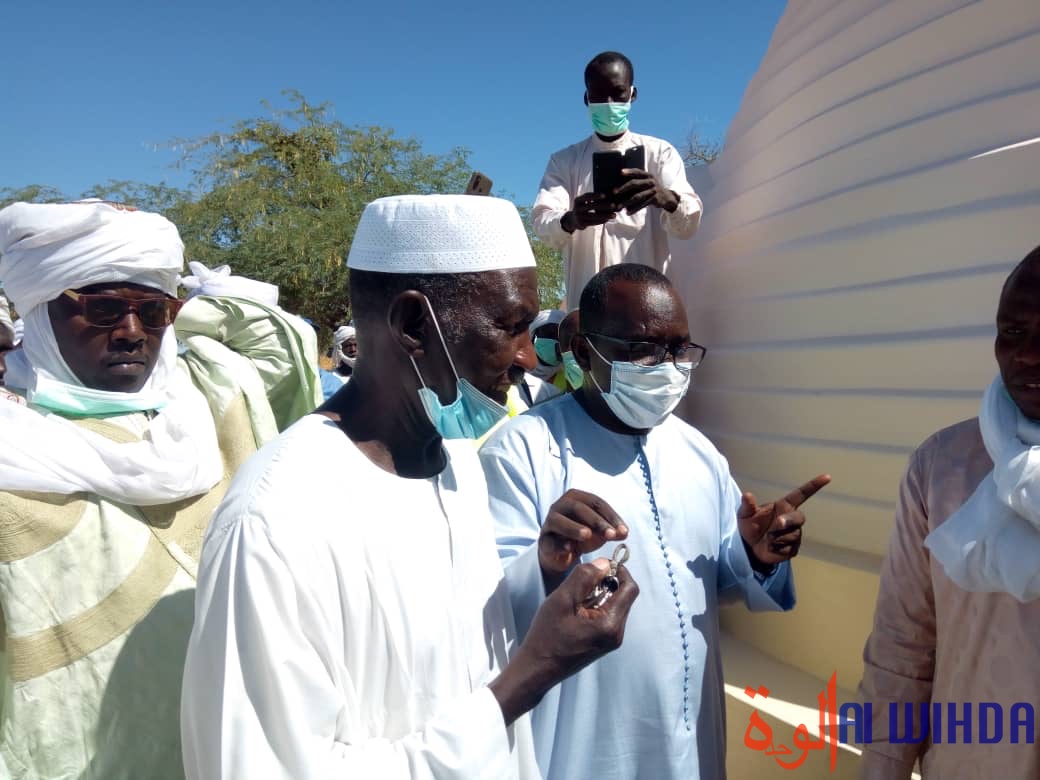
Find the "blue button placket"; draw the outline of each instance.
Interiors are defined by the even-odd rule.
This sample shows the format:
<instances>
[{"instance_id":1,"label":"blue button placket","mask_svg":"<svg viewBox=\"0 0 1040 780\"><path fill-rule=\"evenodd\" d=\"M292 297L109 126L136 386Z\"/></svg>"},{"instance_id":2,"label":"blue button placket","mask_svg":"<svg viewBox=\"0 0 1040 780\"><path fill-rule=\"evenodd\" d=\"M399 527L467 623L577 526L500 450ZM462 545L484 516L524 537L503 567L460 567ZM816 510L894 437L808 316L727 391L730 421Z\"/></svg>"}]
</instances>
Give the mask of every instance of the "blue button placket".
<instances>
[{"instance_id":1,"label":"blue button placket","mask_svg":"<svg viewBox=\"0 0 1040 780\"><path fill-rule=\"evenodd\" d=\"M637 438L637 450L654 520L658 543L662 554L674 600L680 632L683 660L683 720L687 731L691 731L689 719L689 646L684 613L679 595L675 572L669 557L666 543L663 534L661 519L654 492L650 468L641 440Z\"/></svg>"}]
</instances>

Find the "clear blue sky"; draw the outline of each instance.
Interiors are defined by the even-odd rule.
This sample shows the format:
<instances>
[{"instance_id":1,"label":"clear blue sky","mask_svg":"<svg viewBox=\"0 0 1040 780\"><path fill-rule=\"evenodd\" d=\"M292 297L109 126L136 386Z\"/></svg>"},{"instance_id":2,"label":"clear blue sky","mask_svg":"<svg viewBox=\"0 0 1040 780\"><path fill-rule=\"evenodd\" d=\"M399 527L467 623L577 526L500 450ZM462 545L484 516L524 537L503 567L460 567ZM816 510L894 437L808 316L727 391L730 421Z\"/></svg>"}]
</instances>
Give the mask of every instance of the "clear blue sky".
<instances>
[{"instance_id":1,"label":"clear blue sky","mask_svg":"<svg viewBox=\"0 0 1040 780\"><path fill-rule=\"evenodd\" d=\"M737 108L784 7L782 0L743 0L739 2L632 3L609 0L596 4L534 0L528 3L343 1L249 2L21 2L11 0L4 12L6 34L0 53L0 187L47 183L75 196L94 183L117 179L184 184L186 175L169 167L177 155L164 146L173 138L199 136L225 127L232 121L264 113L260 99L280 100L281 89L297 88L312 102L331 101L337 118L348 124L392 126L398 135L418 137L428 152L445 152L457 145L472 150L471 163L494 179L496 192L511 194L521 203L531 203L549 154L591 132L581 98L583 65L598 51L617 48L634 61L640 94L632 113L632 129L680 143L691 127L721 137Z\"/></svg>"}]
</instances>

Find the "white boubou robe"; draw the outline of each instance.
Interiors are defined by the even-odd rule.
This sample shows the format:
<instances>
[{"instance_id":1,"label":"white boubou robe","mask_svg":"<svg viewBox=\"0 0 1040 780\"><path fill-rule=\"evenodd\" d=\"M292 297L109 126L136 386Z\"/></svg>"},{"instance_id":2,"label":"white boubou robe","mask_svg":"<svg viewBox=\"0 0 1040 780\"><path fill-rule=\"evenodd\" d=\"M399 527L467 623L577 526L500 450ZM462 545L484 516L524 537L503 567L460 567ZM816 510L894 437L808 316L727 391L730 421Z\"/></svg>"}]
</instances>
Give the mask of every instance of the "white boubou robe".
<instances>
[{"instance_id":1,"label":"white boubou robe","mask_svg":"<svg viewBox=\"0 0 1040 780\"><path fill-rule=\"evenodd\" d=\"M472 442L445 442L450 461L442 473L430 479L403 479L379 469L327 418L311 414L257 453L239 472L209 529L200 565L195 626L189 645L183 692L182 723L186 770L189 778L402 778L537 778L528 716L506 728L498 702L487 687L506 663L516 634L488 512L485 486ZM328 502L328 485L336 484L339 502Z\"/></svg>"}]
</instances>

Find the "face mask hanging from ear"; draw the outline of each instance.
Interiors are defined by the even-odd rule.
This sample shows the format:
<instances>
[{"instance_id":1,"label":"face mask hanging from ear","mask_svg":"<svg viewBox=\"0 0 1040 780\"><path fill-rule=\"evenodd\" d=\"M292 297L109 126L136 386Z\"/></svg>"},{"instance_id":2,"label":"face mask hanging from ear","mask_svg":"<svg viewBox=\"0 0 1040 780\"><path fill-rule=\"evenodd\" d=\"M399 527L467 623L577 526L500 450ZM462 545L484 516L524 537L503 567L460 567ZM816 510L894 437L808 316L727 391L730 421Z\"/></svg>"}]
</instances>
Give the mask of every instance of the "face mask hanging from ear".
<instances>
[{"instance_id":1,"label":"face mask hanging from ear","mask_svg":"<svg viewBox=\"0 0 1040 780\"><path fill-rule=\"evenodd\" d=\"M576 390L582 388L583 382L584 372L578 364L572 352L568 351L562 354L566 380L572 389Z\"/></svg>"},{"instance_id":2,"label":"face mask hanging from ear","mask_svg":"<svg viewBox=\"0 0 1040 780\"><path fill-rule=\"evenodd\" d=\"M429 312L456 381L456 398L450 405L443 405L435 391L427 387L414 359L411 357L412 364L421 385L418 394L431 423L443 439L479 439L507 416L508 410L475 388L468 380L459 377L443 336L436 316L429 301L425 299Z\"/></svg>"}]
</instances>

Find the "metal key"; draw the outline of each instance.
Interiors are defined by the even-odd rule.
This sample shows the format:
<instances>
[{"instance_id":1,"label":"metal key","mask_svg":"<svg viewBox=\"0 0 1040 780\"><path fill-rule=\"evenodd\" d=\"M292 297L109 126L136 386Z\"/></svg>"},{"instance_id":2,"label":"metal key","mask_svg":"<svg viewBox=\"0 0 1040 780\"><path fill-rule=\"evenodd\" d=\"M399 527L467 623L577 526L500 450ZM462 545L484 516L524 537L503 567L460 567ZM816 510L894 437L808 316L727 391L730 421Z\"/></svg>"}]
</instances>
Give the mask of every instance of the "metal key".
<instances>
[{"instance_id":1,"label":"metal key","mask_svg":"<svg viewBox=\"0 0 1040 780\"><path fill-rule=\"evenodd\" d=\"M601 608L621 586L617 575L618 566L625 563L629 557L628 546L622 543L616 546L610 565L610 572L593 590L591 594L582 604L587 608Z\"/></svg>"}]
</instances>

